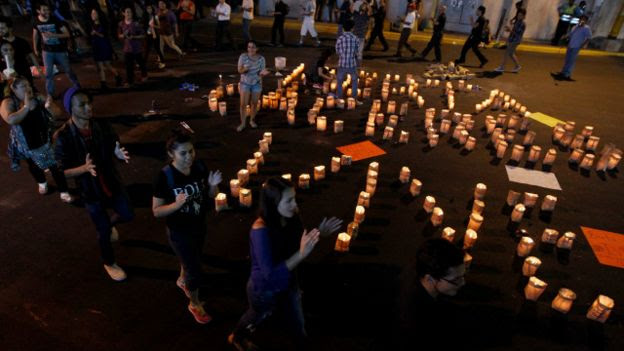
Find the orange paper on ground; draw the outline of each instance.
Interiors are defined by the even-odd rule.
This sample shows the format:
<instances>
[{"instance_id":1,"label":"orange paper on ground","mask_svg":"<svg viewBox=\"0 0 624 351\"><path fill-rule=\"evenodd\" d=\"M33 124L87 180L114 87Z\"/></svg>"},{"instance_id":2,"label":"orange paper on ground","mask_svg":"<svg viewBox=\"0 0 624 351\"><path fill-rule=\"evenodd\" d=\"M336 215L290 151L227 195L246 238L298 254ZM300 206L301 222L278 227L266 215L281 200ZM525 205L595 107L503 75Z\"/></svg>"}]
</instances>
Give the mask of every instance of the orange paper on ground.
<instances>
[{"instance_id":1,"label":"orange paper on ground","mask_svg":"<svg viewBox=\"0 0 624 351\"><path fill-rule=\"evenodd\" d=\"M581 227L582 230L599 262L602 264L622 268L624 268L624 234L620 234L586 227Z\"/></svg>"},{"instance_id":2,"label":"orange paper on ground","mask_svg":"<svg viewBox=\"0 0 624 351\"><path fill-rule=\"evenodd\" d=\"M337 150L341 152L342 154L351 156L353 161L357 161L377 156L387 154L384 150L377 146L373 143L369 141L361 142L337 147Z\"/></svg>"}]
</instances>

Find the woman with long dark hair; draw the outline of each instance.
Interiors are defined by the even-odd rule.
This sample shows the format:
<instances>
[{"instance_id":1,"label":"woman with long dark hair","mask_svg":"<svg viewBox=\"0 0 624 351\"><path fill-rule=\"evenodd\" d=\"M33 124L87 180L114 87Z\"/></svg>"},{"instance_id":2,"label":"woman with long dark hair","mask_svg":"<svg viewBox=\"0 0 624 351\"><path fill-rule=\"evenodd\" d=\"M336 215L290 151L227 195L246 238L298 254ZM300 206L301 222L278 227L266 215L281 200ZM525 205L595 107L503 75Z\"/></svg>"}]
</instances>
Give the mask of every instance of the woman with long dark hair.
<instances>
[{"instance_id":1,"label":"woman with long dark hair","mask_svg":"<svg viewBox=\"0 0 624 351\"><path fill-rule=\"evenodd\" d=\"M251 332L277 308L283 309L289 319L289 324L299 344L306 338L301 300L301 294L296 276L296 268L312 251L318 242L320 236L326 236L338 230L343 222L336 218L324 219L318 227L308 231L304 229L295 198L295 190L291 182L280 178L271 178L263 184L260 194L260 215L253 224L250 233L251 275L247 284L249 307L228 338L228 342L239 350L249 350L255 347L248 338Z\"/></svg>"},{"instance_id":2,"label":"woman with long dark hair","mask_svg":"<svg viewBox=\"0 0 624 351\"><path fill-rule=\"evenodd\" d=\"M113 58L113 49L110 39L109 26L106 21L105 16L96 9L92 9L90 12L90 35L94 61L95 61L100 78L101 89L107 89L106 76L105 69L108 69L113 75L115 79L115 86L122 86L122 79L116 69L112 66L111 62Z\"/></svg>"},{"instance_id":3,"label":"woman with long dark hair","mask_svg":"<svg viewBox=\"0 0 624 351\"><path fill-rule=\"evenodd\" d=\"M156 52L157 56L157 64L159 69L164 69L166 66L164 62L164 56L161 50L160 45L160 36L157 27L158 18L156 12L157 12L154 4L146 4L145 9L145 14L143 17L143 23L144 29L147 34L146 39L146 46L144 54L144 60L147 64L150 51L151 51L152 46Z\"/></svg>"},{"instance_id":4,"label":"woman with long dark hair","mask_svg":"<svg viewBox=\"0 0 624 351\"><path fill-rule=\"evenodd\" d=\"M213 319L203 308L204 303L199 300L199 289L202 272L200 257L206 233L205 219L209 197L215 197L218 191L217 186L222 181L221 171L208 172L203 162L195 160L195 153L190 134L184 130L175 129L166 144L168 154L172 161L159 172L155 185L152 208L155 217L167 217L167 231L170 244L180 261L181 271L176 283L189 299L188 309L198 323L204 324L209 322Z\"/></svg>"},{"instance_id":5,"label":"woman with long dark hair","mask_svg":"<svg viewBox=\"0 0 624 351\"><path fill-rule=\"evenodd\" d=\"M0 107L0 114L6 123L11 126L8 150L12 169L17 172L20 168L20 160L26 160L31 174L38 184L38 192L43 195L48 193L48 186L44 170L49 169L59 190L61 200L68 203L74 200L68 191L67 182L62 170L58 168L51 142L52 120L55 116L61 114L60 110L52 103L44 103L44 98L33 91L28 79L19 76L11 80L9 96L4 99Z\"/></svg>"}]
</instances>

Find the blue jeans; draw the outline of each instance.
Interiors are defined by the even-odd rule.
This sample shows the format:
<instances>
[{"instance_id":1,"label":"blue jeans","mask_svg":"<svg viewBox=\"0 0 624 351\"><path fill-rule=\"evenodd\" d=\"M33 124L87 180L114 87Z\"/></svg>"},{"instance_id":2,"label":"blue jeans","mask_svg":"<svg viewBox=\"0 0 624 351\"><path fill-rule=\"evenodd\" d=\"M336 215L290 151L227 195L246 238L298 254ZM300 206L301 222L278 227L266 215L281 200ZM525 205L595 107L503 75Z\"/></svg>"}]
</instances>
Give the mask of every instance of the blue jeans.
<instances>
[{"instance_id":1,"label":"blue jeans","mask_svg":"<svg viewBox=\"0 0 624 351\"><path fill-rule=\"evenodd\" d=\"M201 255L204 243L205 235L205 231L191 232L167 229L169 242L173 250L178 257L184 270L185 274L183 278L186 286L189 291L193 291L199 289L201 282L202 273L201 262Z\"/></svg>"},{"instance_id":2,"label":"blue jeans","mask_svg":"<svg viewBox=\"0 0 624 351\"><path fill-rule=\"evenodd\" d=\"M118 223L130 222L134 217L133 210L125 193L113 194L113 197L105 202L101 201L86 203L85 206L96 228L101 255L104 264L111 265L115 263L113 249L110 240L112 227ZM106 209L109 205L115 213L111 216L109 216Z\"/></svg>"},{"instance_id":3,"label":"blue jeans","mask_svg":"<svg viewBox=\"0 0 624 351\"><path fill-rule=\"evenodd\" d=\"M301 292L297 286L291 286L287 290L280 292L256 291L250 279L247 284L247 291L249 307L240 319L235 328L233 333L236 338L245 338L256 329L256 327L272 314L275 309L280 308L286 317L288 326L296 337L299 343L307 336L304 325L304 318L301 301Z\"/></svg>"},{"instance_id":4,"label":"blue jeans","mask_svg":"<svg viewBox=\"0 0 624 351\"><path fill-rule=\"evenodd\" d=\"M564 65L561 72L564 76L569 77L570 77L573 69L576 62L577 57L580 51L580 48L572 48L568 47L566 52L565 61Z\"/></svg>"},{"instance_id":5,"label":"blue jeans","mask_svg":"<svg viewBox=\"0 0 624 351\"><path fill-rule=\"evenodd\" d=\"M346 68L344 67L338 67L337 72L337 97L342 99L342 83L345 79L347 74L351 74L352 90L352 97L357 99L358 78L357 71L357 67Z\"/></svg>"},{"instance_id":6,"label":"blue jeans","mask_svg":"<svg viewBox=\"0 0 624 351\"><path fill-rule=\"evenodd\" d=\"M75 74L72 70L70 65L68 53L66 52L49 52L43 51L43 62L45 67L46 83L46 91L49 96L53 96L55 88L54 83L54 63L61 67L63 71L67 74L74 86L80 87L77 76Z\"/></svg>"}]
</instances>

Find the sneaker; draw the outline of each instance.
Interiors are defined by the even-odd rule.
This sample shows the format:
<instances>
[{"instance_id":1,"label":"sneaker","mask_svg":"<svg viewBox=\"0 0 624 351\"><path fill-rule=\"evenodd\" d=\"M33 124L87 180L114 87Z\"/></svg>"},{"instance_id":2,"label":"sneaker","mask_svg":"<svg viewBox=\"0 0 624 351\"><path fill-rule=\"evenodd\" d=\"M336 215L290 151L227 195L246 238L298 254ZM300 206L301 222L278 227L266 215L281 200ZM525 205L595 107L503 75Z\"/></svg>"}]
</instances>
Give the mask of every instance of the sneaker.
<instances>
[{"instance_id":1,"label":"sneaker","mask_svg":"<svg viewBox=\"0 0 624 351\"><path fill-rule=\"evenodd\" d=\"M240 132L245 129L245 125L244 124L242 124L240 125L236 128L237 133L238 132Z\"/></svg>"},{"instance_id":2,"label":"sneaker","mask_svg":"<svg viewBox=\"0 0 624 351\"><path fill-rule=\"evenodd\" d=\"M48 193L48 186L47 182L43 182L45 183L38 183L38 190L39 194L44 195Z\"/></svg>"},{"instance_id":3,"label":"sneaker","mask_svg":"<svg viewBox=\"0 0 624 351\"><path fill-rule=\"evenodd\" d=\"M522 68L521 66L517 66L510 72L514 73L518 73L521 69Z\"/></svg>"},{"instance_id":4,"label":"sneaker","mask_svg":"<svg viewBox=\"0 0 624 351\"><path fill-rule=\"evenodd\" d=\"M313 85L314 90L315 89L322 89L323 87L321 84L315 83Z\"/></svg>"},{"instance_id":5,"label":"sneaker","mask_svg":"<svg viewBox=\"0 0 624 351\"><path fill-rule=\"evenodd\" d=\"M185 294L187 298L189 298L191 297L191 293L190 292L187 288L184 280L182 276L179 276L176 282L176 284Z\"/></svg>"},{"instance_id":6,"label":"sneaker","mask_svg":"<svg viewBox=\"0 0 624 351\"><path fill-rule=\"evenodd\" d=\"M158 68L160 69L164 69L166 66L164 63L160 62L158 64Z\"/></svg>"},{"instance_id":7,"label":"sneaker","mask_svg":"<svg viewBox=\"0 0 624 351\"><path fill-rule=\"evenodd\" d=\"M60 198L62 202L66 203L70 203L73 202L74 199L73 198L68 192L61 192L60 194Z\"/></svg>"},{"instance_id":8,"label":"sneaker","mask_svg":"<svg viewBox=\"0 0 624 351\"><path fill-rule=\"evenodd\" d=\"M497 67L494 71L495 72L501 73L504 72L504 68L501 66Z\"/></svg>"},{"instance_id":9,"label":"sneaker","mask_svg":"<svg viewBox=\"0 0 624 351\"><path fill-rule=\"evenodd\" d=\"M249 125L250 123L251 128L255 128L254 129L258 127L258 125L254 122L256 121L250 120Z\"/></svg>"},{"instance_id":10,"label":"sneaker","mask_svg":"<svg viewBox=\"0 0 624 351\"><path fill-rule=\"evenodd\" d=\"M114 226L112 227L111 228L111 233L110 240L111 242L115 242L119 241L119 234L115 226Z\"/></svg>"},{"instance_id":11,"label":"sneaker","mask_svg":"<svg viewBox=\"0 0 624 351\"><path fill-rule=\"evenodd\" d=\"M191 313L197 322L201 324L205 324L209 323L212 319L210 315L206 313L203 307L203 303L199 305L194 305L190 303L189 302L188 309Z\"/></svg>"},{"instance_id":12,"label":"sneaker","mask_svg":"<svg viewBox=\"0 0 624 351\"><path fill-rule=\"evenodd\" d=\"M260 349L254 344L246 338L236 338L232 332L228 337L227 339L228 343L238 350L239 351L256 351Z\"/></svg>"},{"instance_id":13,"label":"sneaker","mask_svg":"<svg viewBox=\"0 0 624 351\"><path fill-rule=\"evenodd\" d=\"M121 281L126 280L127 276L123 269L120 267L115 263L112 265L104 265L104 267L107 272L112 279L116 281Z\"/></svg>"}]
</instances>

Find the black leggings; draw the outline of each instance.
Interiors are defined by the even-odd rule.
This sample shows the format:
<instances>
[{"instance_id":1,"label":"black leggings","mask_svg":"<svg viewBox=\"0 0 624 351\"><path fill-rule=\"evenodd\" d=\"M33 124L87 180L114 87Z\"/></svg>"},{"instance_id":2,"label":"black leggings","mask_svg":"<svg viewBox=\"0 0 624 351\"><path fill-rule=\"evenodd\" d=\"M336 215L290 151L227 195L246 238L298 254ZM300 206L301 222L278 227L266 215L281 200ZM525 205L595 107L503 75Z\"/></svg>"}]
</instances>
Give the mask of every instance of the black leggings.
<instances>
[{"instance_id":1,"label":"black leggings","mask_svg":"<svg viewBox=\"0 0 624 351\"><path fill-rule=\"evenodd\" d=\"M148 35L146 41L146 48L144 54L144 62L148 62L149 54L153 46L155 50L160 62L164 62L164 56L160 49L160 35L156 35L155 39L154 36Z\"/></svg>"},{"instance_id":2,"label":"black leggings","mask_svg":"<svg viewBox=\"0 0 624 351\"><path fill-rule=\"evenodd\" d=\"M143 53L125 53L124 56L125 64L126 68L127 82L130 85L134 83L134 71L135 61L139 66L141 71L142 77L147 77L147 72L145 62L143 58Z\"/></svg>"},{"instance_id":3,"label":"black leggings","mask_svg":"<svg viewBox=\"0 0 624 351\"><path fill-rule=\"evenodd\" d=\"M54 166L49 168L51 174L58 188L58 192L67 192L68 188L67 181L63 172L56 166ZM46 183L46 178L44 170L40 169L32 159L27 159L28 167L29 171L37 183Z\"/></svg>"}]
</instances>

